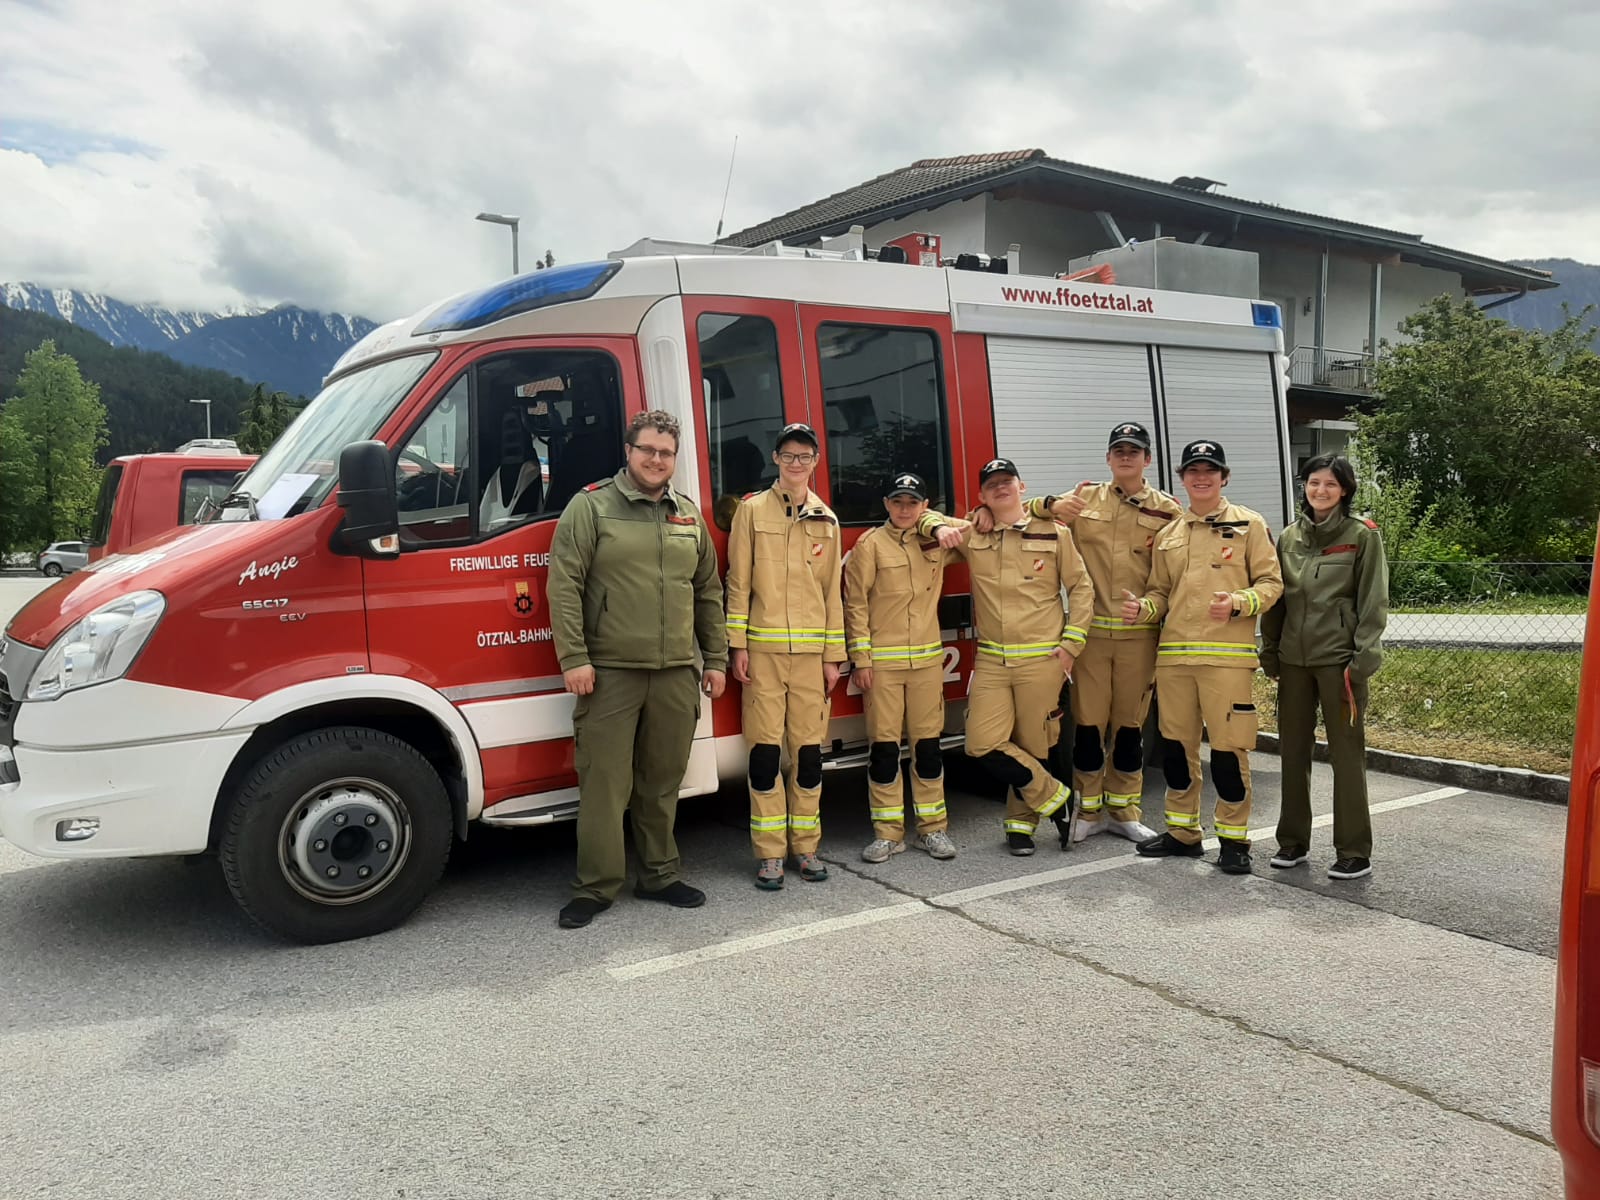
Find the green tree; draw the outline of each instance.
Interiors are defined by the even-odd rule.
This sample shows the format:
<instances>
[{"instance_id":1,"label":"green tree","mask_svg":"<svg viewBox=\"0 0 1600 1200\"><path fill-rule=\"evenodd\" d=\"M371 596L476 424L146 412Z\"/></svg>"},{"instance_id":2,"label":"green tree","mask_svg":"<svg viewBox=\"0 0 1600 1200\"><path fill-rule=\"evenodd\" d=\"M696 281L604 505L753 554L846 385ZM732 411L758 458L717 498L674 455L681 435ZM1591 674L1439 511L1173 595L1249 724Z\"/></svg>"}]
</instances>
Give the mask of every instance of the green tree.
<instances>
[{"instance_id":1,"label":"green tree","mask_svg":"<svg viewBox=\"0 0 1600 1200\"><path fill-rule=\"evenodd\" d=\"M297 412L290 407L288 394L280 391L268 392L265 385L257 384L246 402L241 418L242 423L236 438L240 450L249 454L262 454L274 443L292 421Z\"/></svg>"},{"instance_id":2,"label":"green tree","mask_svg":"<svg viewBox=\"0 0 1600 1200\"><path fill-rule=\"evenodd\" d=\"M48 339L26 357L11 398L5 404L3 420L7 427L0 448L13 465L4 472L7 486L17 488L16 495L0 496L0 505L12 512L19 536L44 542L82 537L88 532L99 482L96 454L106 443L106 410L100 399L98 385L83 380L74 358L60 353Z\"/></svg>"},{"instance_id":3,"label":"green tree","mask_svg":"<svg viewBox=\"0 0 1600 1200\"><path fill-rule=\"evenodd\" d=\"M36 479L36 460L16 416L7 409L0 409L0 558L23 549L37 549L33 527L38 511L38 491Z\"/></svg>"},{"instance_id":4,"label":"green tree","mask_svg":"<svg viewBox=\"0 0 1600 1200\"><path fill-rule=\"evenodd\" d=\"M1415 485L1407 504L1463 540L1467 551L1506 559L1563 556L1575 536L1592 541L1600 492L1600 360L1588 347L1587 308L1553 331L1522 330L1483 313L1473 301L1440 296L1401 324L1408 341L1388 348L1376 367L1378 402L1374 413L1358 418L1360 435L1387 486Z\"/></svg>"}]
</instances>

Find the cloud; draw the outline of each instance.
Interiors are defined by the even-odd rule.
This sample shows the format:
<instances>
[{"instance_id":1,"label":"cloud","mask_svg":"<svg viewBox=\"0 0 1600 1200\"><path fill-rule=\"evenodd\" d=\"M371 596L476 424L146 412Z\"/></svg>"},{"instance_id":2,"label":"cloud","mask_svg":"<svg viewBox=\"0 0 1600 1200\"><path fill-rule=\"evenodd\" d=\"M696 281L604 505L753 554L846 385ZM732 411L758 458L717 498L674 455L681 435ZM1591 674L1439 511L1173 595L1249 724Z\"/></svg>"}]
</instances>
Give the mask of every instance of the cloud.
<instances>
[{"instance_id":1,"label":"cloud","mask_svg":"<svg viewBox=\"0 0 1600 1200\"><path fill-rule=\"evenodd\" d=\"M451 8L415 0L227 6L148 0L136 6L67 0L48 6L11 6L0 68L8 86L0 119L0 278L89 288L185 308L288 301L387 319L507 272L506 232L471 219L482 209L521 215L524 262L550 248L561 262L592 258L647 234L708 240L716 226L733 138L740 140L725 229L739 229L922 157L1037 146L1057 157L1162 179L1197 173L1228 181L1229 194L1420 233L1432 241L1491 256L1561 255L1600 262L1600 160L1591 153L1600 77L1590 66L1600 18L1581 0L1546 3L1535 21L1500 3L1434 0L1402 10L1371 0L1262 7L1239 0L1147 0L1066 6L1053 0L826 2L796 8L689 0L677 4L484 2Z\"/></svg>"}]
</instances>

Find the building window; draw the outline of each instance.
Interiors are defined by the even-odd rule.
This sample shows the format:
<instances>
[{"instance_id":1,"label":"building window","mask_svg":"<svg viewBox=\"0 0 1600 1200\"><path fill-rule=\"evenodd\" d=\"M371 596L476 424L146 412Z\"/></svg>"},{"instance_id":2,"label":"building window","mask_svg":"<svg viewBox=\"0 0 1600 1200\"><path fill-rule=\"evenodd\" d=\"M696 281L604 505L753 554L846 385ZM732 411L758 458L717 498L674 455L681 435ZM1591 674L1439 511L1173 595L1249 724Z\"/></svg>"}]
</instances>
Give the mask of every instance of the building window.
<instances>
[{"instance_id":1,"label":"building window","mask_svg":"<svg viewBox=\"0 0 1600 1200\"><path fill-rule=\"evenodd\" d=\"M708 313L699 316L697 325L703 392L707 411L711 493L716 524L727 530L737 499L768 486L778 477L771 455L778 433L785 425L778 341L773 323L765 317Z\"/></svg>"},{"instance_id":2,"label":"building window","mask_svg":"<svg viewBox=\"0 0 1600 1200\"><path fill-rule=\"evenodd\" d=\"M832 506L842 523L878 523L884 519L882 496L892 476L909 470L923 477L930 489L930 504L948 511L951 499L948 435L936 334L926 330L829 323L818 328L818 352L824 404Z\"/></svg>"}]
</instances>

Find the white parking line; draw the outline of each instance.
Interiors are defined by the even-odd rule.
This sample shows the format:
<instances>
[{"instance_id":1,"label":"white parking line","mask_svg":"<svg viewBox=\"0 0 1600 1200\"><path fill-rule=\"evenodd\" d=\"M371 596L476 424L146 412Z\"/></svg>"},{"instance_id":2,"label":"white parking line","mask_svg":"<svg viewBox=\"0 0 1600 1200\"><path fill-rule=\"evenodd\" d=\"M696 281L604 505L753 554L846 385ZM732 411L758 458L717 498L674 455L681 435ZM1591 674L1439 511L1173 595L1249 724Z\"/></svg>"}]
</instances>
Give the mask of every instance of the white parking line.
<instances>
[{"instance_id":1,"label":"white parking line","mask_svg":"<svg viewBox=\"0 0 1600 1200\"><path fill-rule=\"evenodd\" d=\"M1023 876L936 895L926 900L913 900L731 940L608 969L608 974L616 980L631 980L781 944L804 940L841 930L905 918L971 903L984 899L1128 867L1138 867L1158 860L1129 854ZM1426 792L1371 804L1370 811L1376 814L1417 806L1464 794L1467 788L1443 787ZM1312 826L1323 827L1333 824L1332 813L1315 816ZM1274 835L1274 829L1251 830L1252 838ZM1205 839L1202 844L1210 850L1218 845L1216 838Z\"/></svg>"}]
</instances>

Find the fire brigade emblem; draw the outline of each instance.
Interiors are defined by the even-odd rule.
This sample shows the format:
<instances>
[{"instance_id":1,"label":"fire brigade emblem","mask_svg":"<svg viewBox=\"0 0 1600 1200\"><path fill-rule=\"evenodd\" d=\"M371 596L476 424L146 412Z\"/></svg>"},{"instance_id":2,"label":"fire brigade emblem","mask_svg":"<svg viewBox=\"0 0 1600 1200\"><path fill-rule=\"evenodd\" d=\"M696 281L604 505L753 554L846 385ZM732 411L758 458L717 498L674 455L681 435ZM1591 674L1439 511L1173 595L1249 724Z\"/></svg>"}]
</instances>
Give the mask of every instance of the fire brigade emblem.
<instances>
[{"instance_id":1,"label":"fire brigade emblem","mask_svg":"<svg viewBox=\"0 0 1600 1200\"><path fill-rule=\"evenodd\" d=\"M811 549L811 553L813 557L821 557L823 553L823 543L819 542L813 542Z\"/></svg>"},{"instance_id":2,"label":"fire brigade emblem","mask_svg":"<svg viewBox=\"0 0 1600 1200\"><path fill-rule=\"evenodd\" d=\"M1044 568L1044 560L1041 558L1036 558L1033 562L1033 570L1036 572L1042 572Z\"/></svg>"},{"instance_id":3,"label":"fire brigade emblem","mask_svg":"<svg viewBox=\"0 0 1600 1200\"><path fill-rule=\"evenodd\" d=\"M1224 546L1221 550L1221 557L1225 560L1230 560L1233 556L1234 552L1234 548L1230 546Z\"/></svg>"},{"instance_id":4,"label":"fire brigade emblem","mask_svg":"<svg viewBox=\"0 0 1600 1200\"><path fill-rule=\"evenodd\" d=\"M535 596L530 582L525 579L506 583L508 608L519 618L530 618L534 616L539 603Z\"/></svg>"},{"instance_id":5,"label":"fire brigade emblem","mask_svg":"<svg viewBox=\"0 0 1600 1200\"><path fill-rule=\"evenodd\" d=\"M1196 443L1192 448L1194 454L1203 455L1208 455L1215 452L1215 446L1207 442Z\"/></svg>"}]
</instances>

